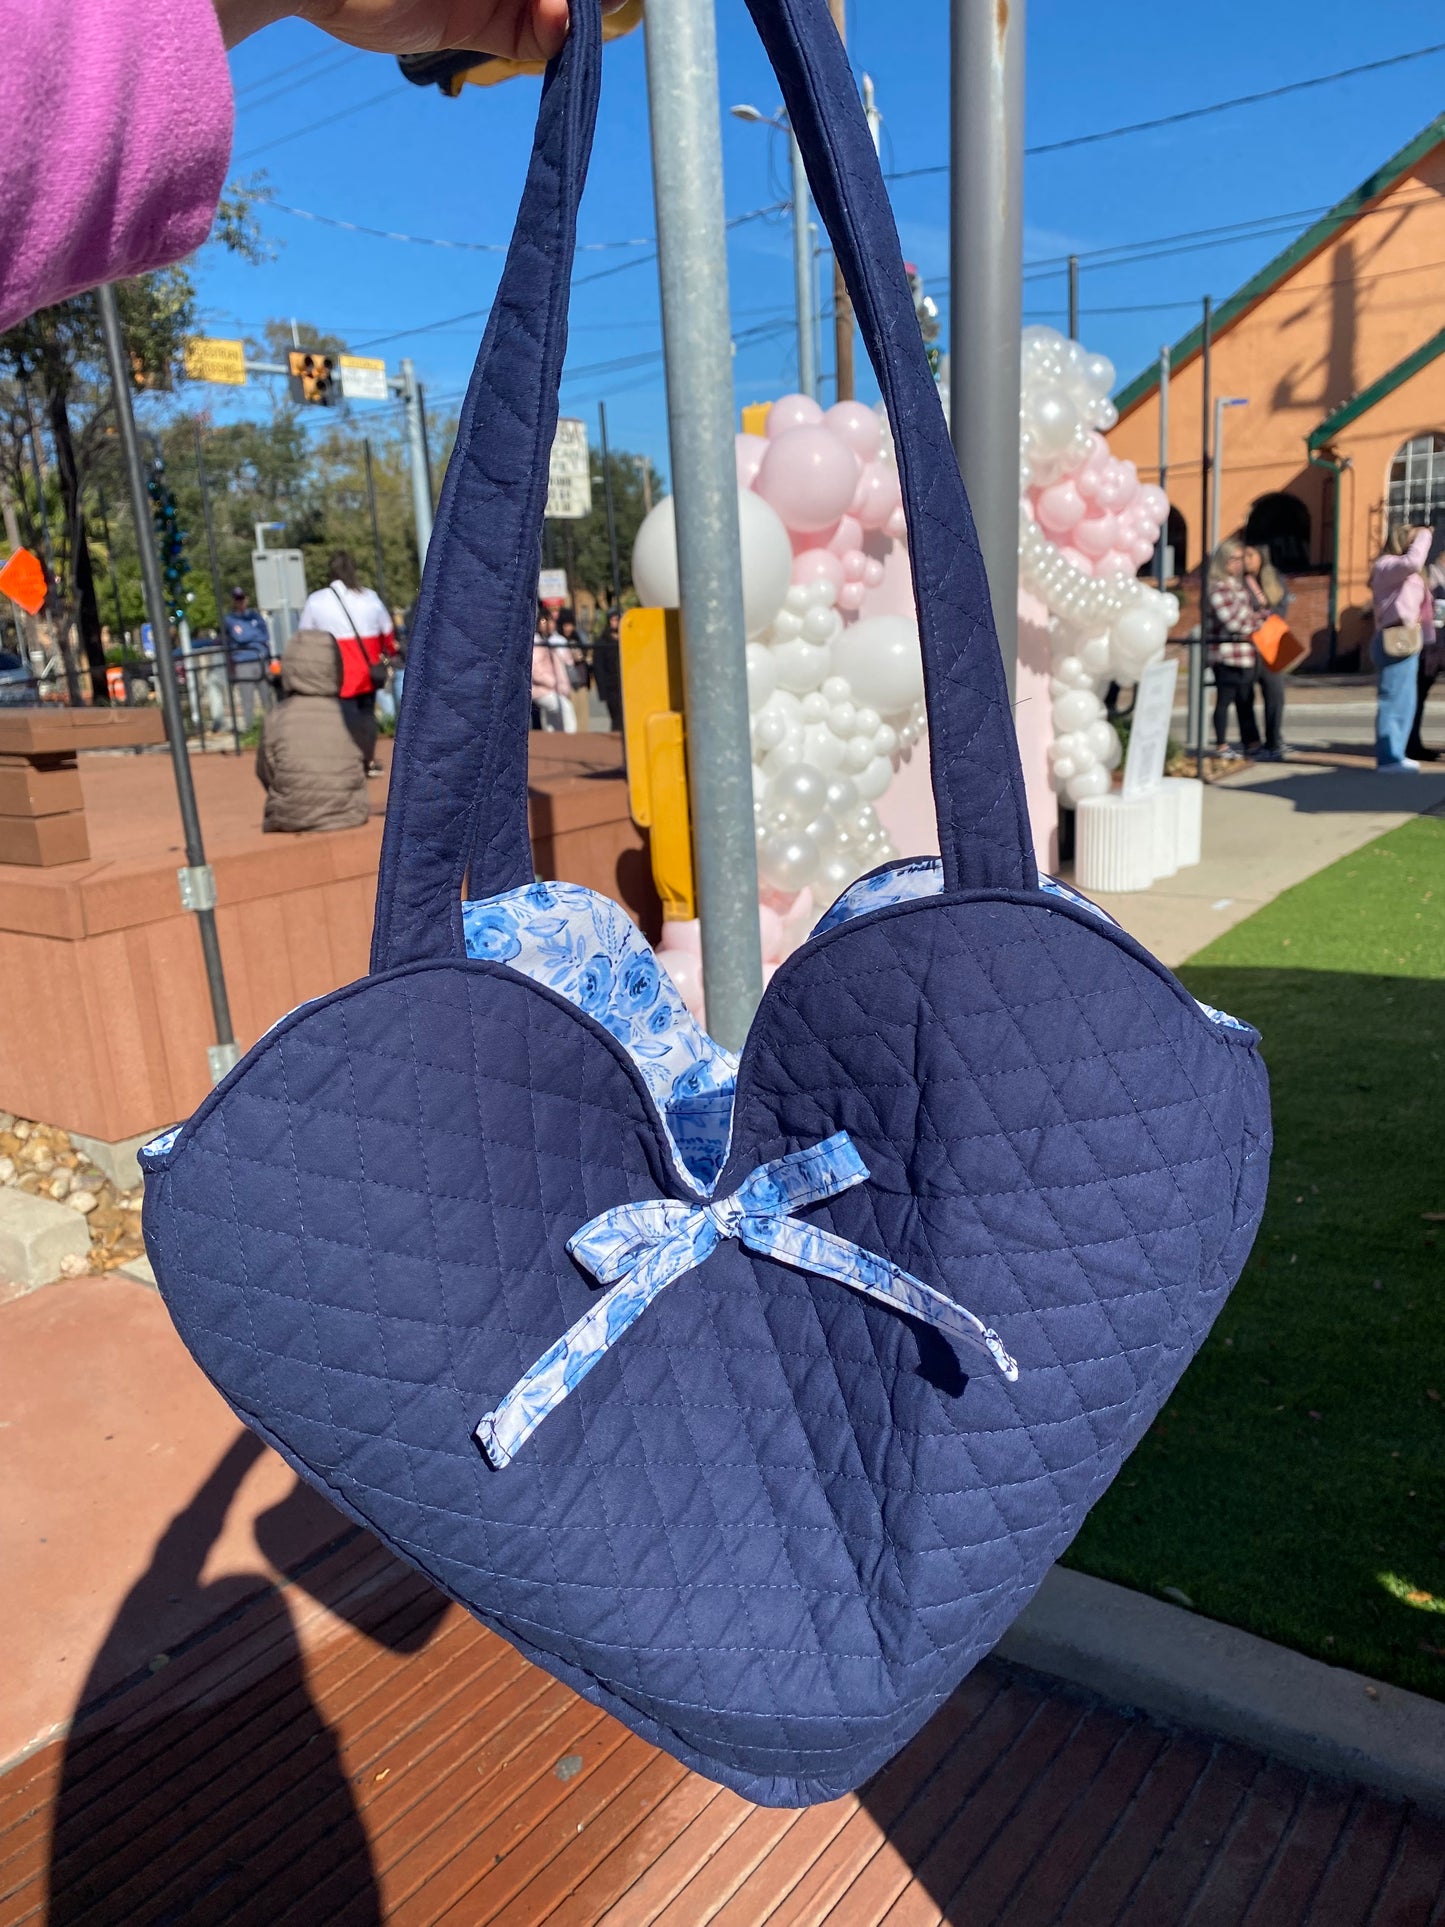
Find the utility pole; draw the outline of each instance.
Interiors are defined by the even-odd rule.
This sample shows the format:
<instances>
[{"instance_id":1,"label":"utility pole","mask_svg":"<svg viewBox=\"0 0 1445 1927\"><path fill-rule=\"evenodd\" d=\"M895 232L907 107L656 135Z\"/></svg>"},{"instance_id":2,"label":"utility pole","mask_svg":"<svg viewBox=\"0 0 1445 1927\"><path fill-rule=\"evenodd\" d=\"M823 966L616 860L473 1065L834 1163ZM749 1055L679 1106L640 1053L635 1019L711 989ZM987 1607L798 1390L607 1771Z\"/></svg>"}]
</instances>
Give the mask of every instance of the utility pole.
<instances>
[{"instance_id":1,"label":"utility pole","mask_svg":"<svg viewBox=\"0 0 1445 1927\"><path fill-rule=\"evenodd\" d=\"M1167 490L1169 417L1169 391L1171 366L1170 349L1167 344L1161 346L1159 361L1159 440L1158 485L1161 491ZM1161 527L1156 557L1156 577L1158 589L1162 592L1166 587L1169 541L1168 511ZM1175 558L1176 573L1182 571L1183 558Z\"/></svg>"},{"instance_id":2,"label":"utility pole","mask_svg":"<svg viewBox=\"0 0 1445 1927\"><path fill-rule=\"evenodd\" d=\"M634 464L638 471L642 488L644 513L649 515L653 506L652 481L650 460L644 456L633 457Z\"/></svg>"},{"instance_id":3,"label":"utility pole","mask_svg":"<svg viewBox=\"0 0 1445 1927\"><path fill-rule=\"evenodd\" d=\"M1017 655L1019 439L1024 87L1026 0L999 7L994 0L951 0L951 419L953 442L973 508L1010 695L1015 685Z\"/></svg>"},{"instance_id":4,"label":"utility pole","mask_svg":"<svg viewBox=\"0 0 1445 1927\"><path fill-rule=\"evenodd\" d=\"M374 475L372 446L369 437L363 439L364 456L370 518L373 539L377 594L385 605L388 601L385 586L384 565Z\"/></svg>"},{"instance_id":5,"label":"utility pole","mask_svg":"<svg viewBox=\"0 0 1445 1927\"><path fill-rule=\"evenodd\" d=\"M227 687L235 753L239 756L242 750L238 717L234 665L225 627L222 580L215 536L203 447L202 433L199 418L193 418L193 424L197 472L216 611L216 643L221 652ZM201 740L204 747L204 728Z\"/></svg>"},{"instance_id":6,"label":"utility pole","mask_svg":"<svg viewBox=\"0 0 1445 1927\"><path fill-rule=\"evenodd\" d=\"M842 271L835 252L833 260L834 350L835 370L835 402L855 398L855 320L853 308ZM830 12L841 41L846 45L846 0L829 0Z\"/></svg>"},{"instance_id":7,"label":"utility pole","mask_svg":"<svg viewBox=\"0 0 1445 1927\"><path fill-rule=\"evenodd\" d=\"M1080 339L1079 326L1079 258L1077 254L1071 254L1068 258L1068 335L1070 340L1076 341Z\"/></svg>"},{"instance_id":8,"label":"utility pole","mask_svg":"<svg viewBox=\"0 0 1445 1927\"><path fill-rule=\"evenodd\" d=\"M1198 644L1190 653L1188 698L1190 722L1200 781L1205 778L1204 675L1208 639L1209 611L1207 591L1210 550L1212 459L1212 296L1204 295L1201 326L1201 496L1199 594L1200 615Z\"/></svg>"},{"instance_id":9,"label":"utility pole","mask_svg":"<svg viewBox=\"0 0 1445 1927\"><path fill-rule=\"evenodd\" d=\"M154 541L149 531L149 504L130 391L130 370L113 286L103 285L97 294L140 559L147 608L154 635L157 673L182 822L187 864L179 873L182 906L196 914L206 971L217 1042L207 1050L212 1083L219 1082L238 1060L216 923L214 874L207 863L188 754L170 637L169 616Z\"/></svg>"},{"instance_id":10,"label":"utility pole","mask_svg":"<svg viewBox=\"0 0 1445 1927\"><path fill-rule=\"evenodd\" d=\"M741 1048L761 997L762 983L746 669L715 17L712 0L669 0L648 12L644 23L658 239L658 254L682 616L689 784L709 1030L726 1048Z\"/></svg>"},{"instance_id":11,"label":"utility pole","mask_svg":"<svg viewBox=\"0 0 1445 1927\"><path fill-rule=\"evenodd\" d=\"M610 570L613 608L620 608L621 595L619 554L605 402L599 401L599 430L609 551Z\"/></svg>"},{"instance_id":12,"label":"utility pole","mask_svg":"<svg viewBox=\"0 0 1445 1927\"><path fill-rule=\"evenodd\" d=\"M412 361L405 357L400 364L400 386L404 407L419 569L423 570L432 530L433 513L420 391Z\"/></svg>"}]
</instances>

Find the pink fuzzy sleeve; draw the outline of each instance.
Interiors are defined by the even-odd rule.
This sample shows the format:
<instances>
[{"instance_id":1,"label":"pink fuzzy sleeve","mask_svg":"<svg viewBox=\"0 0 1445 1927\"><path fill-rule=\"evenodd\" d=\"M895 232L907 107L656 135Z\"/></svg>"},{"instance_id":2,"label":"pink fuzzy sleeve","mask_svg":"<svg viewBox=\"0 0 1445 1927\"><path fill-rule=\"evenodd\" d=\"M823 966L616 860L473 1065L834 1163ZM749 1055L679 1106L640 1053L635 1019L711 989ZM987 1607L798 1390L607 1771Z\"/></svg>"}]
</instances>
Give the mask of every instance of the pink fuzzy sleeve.
<instances>
[{"instance_id":1,"label":"pink fuzzy sleeve","mask_svg":"<svg viewBox=\"0 0 1445 1927\"><path fill-rule=\"evenodd\" d=\"M225 51L211 0L0 0L0 321L0 329L73 293L180 259L205 241L225 178L232 136L233 104Z\"/></svg>"}]
</instances>

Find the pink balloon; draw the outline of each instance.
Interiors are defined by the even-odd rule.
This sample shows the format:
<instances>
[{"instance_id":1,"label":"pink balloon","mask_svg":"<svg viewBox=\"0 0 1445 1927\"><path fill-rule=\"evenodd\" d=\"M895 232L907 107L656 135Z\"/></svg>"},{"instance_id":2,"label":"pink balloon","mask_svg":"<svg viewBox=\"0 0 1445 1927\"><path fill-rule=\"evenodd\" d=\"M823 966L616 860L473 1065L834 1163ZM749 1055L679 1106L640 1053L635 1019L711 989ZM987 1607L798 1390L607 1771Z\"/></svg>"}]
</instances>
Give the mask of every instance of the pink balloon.
<instances>
[{"instance_id":1,"label":"pink balloon","mask_svg":"<svg viewBox=\"0 0 1445 1927\"><path fill-rule=\"evenodd\" d=\"M1072 545L1078 550L1096 560L1112 549L1118 536L1118 525L1114 516L1106 512L1101 514L1092 514L1076 523L1071 535Z\"/></svg>"},{"instance_id":2,"label":"pink balloon","mask_svg":"<svg viewBox=\"0 0 1445 1927\"><path fill-rule=\"evenodd\" d=\"M701 924L699 918L684 920L666 920L663 929L662 941L658 947L659 952L664 949L687 951L701 957Z\"/></svg>"},{"instance_id":3,"label":"pink balloon","mask_svg":"<svg viewBox=\"0 0 1445 1927\"><path fill-rule=\"evenodd\" d=\"M700 958L694 952L678 949L661 949L656 954L656 961L666 972L688 1010L699 1022L703 1022L703 982Z\"/></svg>"},{"instance_id":4,"label":"pink balloon","mask_svg":"<svg viewBox=\"0 0 1445 1927\"><path fill-rule=\"evenodd\" d=\"M893 539L900 542L906 541L908 532L906 514L901 504L890 514L883 531Z\"/></svg>"},{"instance_id":5,"label":"pink balloon","mask_svg":"<svg viewBox=\"0 0 1445 1927\"><path fill-rule=\"evenodd\" d=\"M1095 564L1095 574L1101 576L1125 573L1132 573L1135 566L1127 552L1117 549L1110 549Z\"/></svg>"},{"instance_id":6,"label":"pink balloon","mask_svg":"<svg viewBox=\"0 0 1445 1927\"><path fill-rule=\"evenodd\" d=\"M795 556L791 579L793 583L806 584L821 579L829 582L835 590L841 589L845 579L845 566L842 560L830 550L816 546L804 550Z\"/></svg>"},{"instance_id":7,"label":"pink balloon","mask_svg":"<svg viewBox=\"0 0 1445 1927\"><path fill-rule=\"evenodd\" d=\"M740 432L735 438L735 445L738 483L740 488L751 489L769 445L764 437Z\"/></svg>"},{"instance_id":8,"label":"pink balloon","mask_svg":"<svg viewBox=\"0 0 1445 1927\"><path fill-rule=\"evenodd\" d=\"M864 580L868 557L860 550L851 550L840 559L845 580L855 582Z\"/></svg>"},{"instance_id":9,"label":"pink balloon","mask_svg":"<svg viewBox=\"0 0 1445 1927\"><path fill-rule=\"evenodd\" d=\"M855 612L860 609L866 592L864 584L860 582L846 582L838 592L837 607L846 612Z\"/></svg>"},{"instance_id":10,"label":"pink balloon","mask_svg":"<svg viewBox=\"0 0 1445 1927\"><path fill-rule=\"evenodd\" d=\"M885 579L885 570L881 561L871 556L865 556L864 563L863 583L865 588L872 589L880 587Z\"/></svg>"},{"instance_id":11,"label":"pink balloon","mask_svg":"<svg viewBox=\"0 0 1445 1927\"><path fill-rule=\"evenodd\" d=\"M849 506L859 485L859 464L849 447L821 426L800 425L771 438L753 488L776 512L790 531L832 531Z\"/></svg>"},{"instance_id":12,"label":"pink balloon","mask_svg":"<svg viewBox=\"0 0 1445 1927\"><path fill-rule=\"evenodd\" d=\"M865 463L878 457L882 443L882 424L873 410L857 400L847 400L835 404L827 410L824 418L825 424L845 441L859 459Z\"/></svg>"},{"instance_id":13,"label":"pink balloon","mask_svg":"<svg viewBox=\"0 0 1445 1927\"><path fill-rule=\"evenodd\" d=\"M851 510L866 531L886 528L893 510L901 506L901 492L897 470L879 461L872 461L863 466L851 504Z\"/></svg>"},{"instance_id":14,"label":"pink balloon","mask_svg":"<svg viewBox=\"0 0 1445 1927\"><path fill-rule=\"evenodd\" d=\"M839 555L861 548L863 543L864 531L860 522L850 514L845 514L841 519L836 530L826 545Z\"/></svg>"},{"instance_id":15,"label":"pink balloon","mask_svg":"<svg viewBox=\"0 0 1445 1927\"><path fill-rule=\"evenodd\" d=\"M785 934L784 920L777 911L765 904L759 904L759 918L762 958L765 965L775 965L780 960Z\"/></svg>"},{"instance_id":16,"label":"pink balloon","mask_svg":"<svg viewBox=\"0 0 1445 1927\"><path fill-rule=\"evenodd\" d=\"M1086 513L1087 506L1074 481L1069 477L1040 490L1037 498L1036 511L1040 526L1048 533L1056 537L1065 535L1079 523Z\"/></svg>"},{"instance_id":17,"label":"pink balloon","mask_svg":"<svg viewBox=\"0 0 1445 1927\"><path fill-rule=\"evenodd\" d=\"M1092 507L1100 498L1099 492L1103 482L1103 475L1099 470L1086 464L1074 477L1074 482L1078 492L1088 507Z\"/></svg>"},{"instance_id":18,"label":"pink balloon","mask_svg":"<svg viewBox=\"0 0 1445 1927\"><path fill-rule=\"evenodd\" d=\"M817 426L823 422L823 411L818 403L811 398L800 394L790 394L780 398L770 406L765 428L766 438L771 442L791 429L801 426Z\"/></svg>"},{"instance_id":19,"label":"pink balloon","mask_svg":"<svg viewBox=\"0 0 1445 1927\"><path fill-rule=\"evenodd\" d=\"M1088 577L1096 572L1093 560L1073 546L1063 546L1059 553L1077 570Z\"/></svg>"},{"instance_id":20,"label":"pink balloon","mask_svg":"<svg viewBox=\"0 0 1445 1927\"><path fill-rule=\"evenodd\" d=\"M1132 463L1113 461L1101 471L1095 498L1107 510L1120 510L1130 505L1137 491L1137 478Z\"/></svg>"},{"instance_id":21,"label":"pink balloon","mask_svg":"<svg viewBox=\"0 0 1445 1927\"><path fill-rule=\"evenodd\" d=\"M1139 500L1153 525L1157 528L1163 526L1167 520L1169 508L1169 500L1166 492L1157 485L1145 485L1140 489Z\"/></svg>"},{"instance_id":22,"label":"pink balloon","mask_svg":"<svg viewBox=\"0 0 1445 1927\"><path fill-rule=\"evenodd\" d=\"M1156 553L1156 544L1154 540L1143 538L1130 545L1129 552L1131 561L1137 570L1152 560Z\"/></svg>"},{"instance_id":23,"label":"pink balloon","mask_svg":"<svg viewBox=\"0 0 1445 1927\"><path fill-rule=\"evenodd\" d=\"M829 530L815 531L798 529L790 532L790 539L795 556L814 548L831 548L830 534Z\"/></svg>"}]
</instances>

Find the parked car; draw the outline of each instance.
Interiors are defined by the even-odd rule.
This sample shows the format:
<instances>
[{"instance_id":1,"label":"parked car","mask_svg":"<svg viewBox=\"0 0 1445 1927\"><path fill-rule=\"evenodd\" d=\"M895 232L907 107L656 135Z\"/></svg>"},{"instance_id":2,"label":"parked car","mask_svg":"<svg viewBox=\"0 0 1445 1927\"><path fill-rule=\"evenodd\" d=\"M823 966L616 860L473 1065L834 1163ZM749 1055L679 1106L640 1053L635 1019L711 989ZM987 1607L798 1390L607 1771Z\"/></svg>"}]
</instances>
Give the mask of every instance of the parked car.
<instances>
[{"instance_id":1,"label":"parked car","mask_svg":"<svg viewBox=\"0 0 1445 1927\"><path fill-rule=\"evenodd\" d=\"M39 706L40 698L30 669L22 657L13 651L0 650L0 706Z\"/></svg>"}]
</instances>

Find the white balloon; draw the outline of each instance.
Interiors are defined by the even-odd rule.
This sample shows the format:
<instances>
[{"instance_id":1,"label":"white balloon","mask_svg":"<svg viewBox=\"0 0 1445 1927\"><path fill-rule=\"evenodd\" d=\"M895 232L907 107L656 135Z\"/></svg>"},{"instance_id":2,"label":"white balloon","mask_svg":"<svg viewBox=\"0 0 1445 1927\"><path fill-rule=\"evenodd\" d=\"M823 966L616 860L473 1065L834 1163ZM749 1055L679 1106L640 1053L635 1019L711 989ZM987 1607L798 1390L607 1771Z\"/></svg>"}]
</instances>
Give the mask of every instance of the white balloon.
<instances>
[{"instance_id":1,"label":"white balloon","mask_svg":"<svg viewBox=\"0 0 1445 1927\"><path fill-rule=\"evenodd\" d=\"M1072 690L1054 701L1052 713L1055 731L1060 734L1075 730L1083 730L1102 713L1102 706L1091 690Z\"/></svg>"},{"instance_id":2,"label":"white balloon","mask_svg":"<svg viewBox=\"0 0 1445 1927\"><path fill-rule=\"evenodd\" d=\"M850 683L855 701L887 715L906 710L923 695L923 673L920 641L916 624L905 617L889 615L864 618L844 630L831 644L832 669Z\"/></svg>"},{"instance_id":3,"label":"white balloon","mask_svg":"<svg viewBox=\"0 0 1445 1927\"><path fill-rule=\"evenodd\" d=\"M1065 790L1067 783L1076 774L1076 766L1073 759L1067 756L1059 756L1050 762L1050 780L1055 790L1061 793Z\"/></svg>"},{"instance_id":4,"label":"white balloon","mask_svg":"<svg viewBox=\"0 0 1445 1927\"><path fill-rule=\"evenodd\" d=\"M857 711L852 702L845 701L831 704L827 709L826 720L835 734L845 738L857 733Z\"/></svg>"},{"instance_id":5,"label":"white balloon","mask_svg":"<svg viewBox=\"0 0 1445 1927\"><path fill-rule=\"evenodd\" d=\"M800 637L773 645L773 654L779 687L800 696L818 688L829 670L830 651Z\"/></svg>"},{"instance_id":6,"label":"white balloon","mask_svg":"<svg viewBox=\"0 0 1445 1927\"><path fill-rule=\"evenodd\" d=\"M899 745L899 734L889 725L881 724L872 734L863 740L870 741L875 755L890 756L896 751Z\"/></svg>"},{"instance_id":7,"label":"white balloon","mask_svg":"<svg viewBox=\"0 0 1445 1927\"><path fill-rule=\"evenodd\" d=\"M761 759L761 765L766 774L771 778L790 766L804 760L806 748L803 732L799 730L791 730L777 747L767 752Z\"/></svg>"},{"instance_id":8,"label":"white balloon","mask_svg":"<svg viewBox=\"0 0 1445 1927\"><path fill-rule=\"evenodd\" d=\"M782 714L767 706L754 717L751 729L751 740L755 754L762 755L779 747L789 732L788 722Z\"/></svg>"},{"instance_id":9,"label":"white balloon","mask_svg":"<svg viewBox=\"0 0 1445 1927\"><path fill-rule=\"evenodd\" d=\"M1109 772L1101 765L1096 763L1073 776L1068 780L1064 791L1070 803L1077 804L1087 798L1106 794L1111 787Z\"/></svg>"},{"instance_id":10,"label":"white balloon","mask_svg":"<svg viewBox=\"0 0 1445 1927\"><path fill-rule=\"evenodd\" d=\"M856 788L849 778L840 775L834 777L828 784L826 801L829 809L835 818L840 818L855 808L859 800Z\"/></svg>"},{"instance_id":11,"label":"white balloon","mask_svg":"<svg viewBox=\"0 0 1445 1927\"><path fill-rule=\"evenodd\" d=\"M830 775L837 773L844 765L846 752L851 746L835 735L826 723L814 723L806 726L803 732L803 748L805 759L818 770Z\"/></svg>"},{"instance_id":12,"label":"white balloon","mask_svg":"<svg viewBox=\"0 0 1445 1927\"><path fill-rule=\"evenodd\" d=\"M831 706L821 690L815 689L804 695L801 701L801 719L806 723L827 721Z\"/></svg>"},{"instance_id":13,"label":"white balloon","mask_svg":"<svg viewBox=\"0 0 1445 1927\"><path fill-rule=\"evenodd\" d=\"M775 692L777 684L776 668L770 650L761 643L749 642L746 647L746 662L750 710L757 713Z\"/></svg>"},{"instance_id":14,"label":"white balloon","mask_svg":"<svg viewBox=\"0 0 1445 1927\"><path fill-rule=\"evenodd\" d=\"M867 767L853 778L860 795L869 800L875 800L884 794L892 780L894 774L891 762L885 757L876 757L868 763Z\"/></svg>"},{"instance_id":15,"label":"white balloon","mask_svg":"<svg viewBox=\"0 0 1445 1927\"><path fill-rule=\"evenodd\" d=\"M775 619L789 592L793 558L791 542L783 522L765 500L751 490L738 490L745 628L749 636L759 635ZM669 496L658 502L639 528L633 551L633 579L644 605L675 608L680 605L674 498Z\"/></svg>"},{"instance_id":16,"label":"white balloon","mask_svg":"<svg viewBox=\"0 0 1445 1927\"><path fill-rule=\"evenodd\" d=\"M844 856L835 854L825 857L813 881L815 896L830 905L854 879L857 873L856 868Z\"/></svg>"},{"instance_id":17,"label":"white balloon","mask_svg":"<svg viewBox=\"0 0 1445 1927\"><path fill-rule=\"evenodd\" d=\"M827 780L819 770L807 763L798 763L778 772L769 783L767 802L785 811L792 820L801 824L816 816L826 805Z\"/></svg>"},{"instance_id":18,"label":"white balloon","mask_svg":"<svg viewBox=\"0 0 1445 1927\"><path fill-rule=\"evenodd\" d=\"M1079 651L1079 658L1092 678L1108 674L1110 663L1110 639L1107 635L1092 637L1083 643Z\"/></svg>"},{"instance_id":19,"label":"white balloon","mask_svg":"<svg viewBox=\"0 0 1445 1927\"><path fill-rule=\"evenodd\" d=\"M805 614L811 605L811 599L806 585L801 583L791 583L784 599L784 607L791 613L800 617Z\"/></svg>"},{"instance_id":20,"label":"white balloon","mask_svg":"<svg viewBox=\"0 0 1445 1927\"><path fill-rule=\"evenodd\" d=\"M874 759L875 753L870 740L862 737L853 737L842 747L841 763L843 767L856 778Z\"/></svg>"},{"instance_id":21,"label":"white balloon","mask_svg":"<svg viewBox=\"0 0 1445 1927\"><path fill-rule=\"evenodd\" d=\"M1119 615L1112 627L1112 637L1116 647L1121 647L1129 654L1142 654L1146 658L1162 650L1166 642L1169 626L1161 598L1156 595L1145 598L1141 597Z\"/></svg>"},{"instance_id":22,"label":"white balloon","mask_svg":"<svg viewBox=\"0 0 1445 1927\"><path fill-rule=\"evenodd\" d=\"M820 852L812 839L798 832L765 837L759 851L759 864L764 880L780 890L792 892L804 888L817 873L820 862Z\"/></svg>"},{"instance_id":23,"label":"white balloon","mask_svg":"<svg viewBox=\"0 0 1445 1927\"><path fill-rule=\"evenodd\" d=\"M829 644L841 626L839 619L831 606L814 606L809 609L802 619L802 634L810 641L816 644Z\"/></svg>"},{"instance_id":24,"label":"white balloon","mask_svg":"<svg viewBox=\"0 0 1445 1927\"><path fill-rule=\"evenodd\" d=\"M802 826L802 833L811 839L825 857L833 852L836 846L837 827L831 814L825 809Z\"/></svg>"},{"instance_id":25,"label":"white balloon","mask_svg":"<svg viewBox=\"0 0 1445 1927\"><path fill-rule=\"evenodd\" d=\"M794 639L802 634L802 617L790 609L784 608L775 617L771 625L771 634L775 642Z\"/></svg>"},{"instance_id":26,"label":"white balloon","mask_svg":"<svg viewBox=\"0 0 1445 1927\"><path fill-rule=\"evenodd\" d=\"M851 686L844 677L834 674L825 679L821 687L821 692L830 704L851 700L853 692Z\"/></svg>"},{"instance_id":27,"label":"white balloon","mask_svg":"<svg viewBox=\"0 0 1445 1927\"><path fill-rule=\"evenodd\" d=\"M1090 724L1083 733L1089 745L1094 760L1106 762L1110 752L1118 747L1118 740L1114 729L1106 720L1100 719Z\"/></svg>"},{"instance_id":28,"label":"white balloon","mask_svg":"<svg viewBox=\"0 0 1445 1927\"><path fill-rule=\"evenodd\" d=\"M876 732L880 726L882 720L877 710L867 705L861 705L855 710L854 733L862 735L870 735Z\"/></svg>"}]
</instances>

